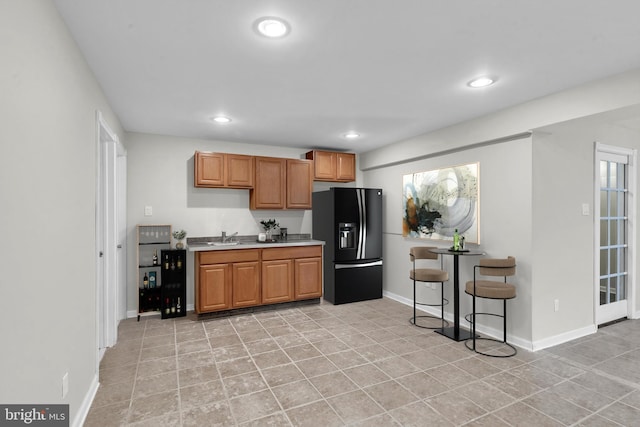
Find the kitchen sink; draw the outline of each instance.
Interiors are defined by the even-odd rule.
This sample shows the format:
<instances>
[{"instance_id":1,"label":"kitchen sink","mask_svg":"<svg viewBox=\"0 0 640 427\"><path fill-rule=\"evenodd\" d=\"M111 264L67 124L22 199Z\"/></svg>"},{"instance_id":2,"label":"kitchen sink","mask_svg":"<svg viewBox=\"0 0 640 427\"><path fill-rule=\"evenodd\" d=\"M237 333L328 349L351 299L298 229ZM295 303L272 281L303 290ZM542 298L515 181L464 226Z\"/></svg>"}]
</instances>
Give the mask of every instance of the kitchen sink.
<instances>
[{"instance_id":1,"label":"kitchen sink","mask_svg":"<svg viewBox=\"0 0 640 427\"><path fill-rule=\"evenodd\" d=\"M234 246L239 244L239 242L235 241L233 242L208 242L207 245L214 246Z\"/></svg>"}]
</instances>

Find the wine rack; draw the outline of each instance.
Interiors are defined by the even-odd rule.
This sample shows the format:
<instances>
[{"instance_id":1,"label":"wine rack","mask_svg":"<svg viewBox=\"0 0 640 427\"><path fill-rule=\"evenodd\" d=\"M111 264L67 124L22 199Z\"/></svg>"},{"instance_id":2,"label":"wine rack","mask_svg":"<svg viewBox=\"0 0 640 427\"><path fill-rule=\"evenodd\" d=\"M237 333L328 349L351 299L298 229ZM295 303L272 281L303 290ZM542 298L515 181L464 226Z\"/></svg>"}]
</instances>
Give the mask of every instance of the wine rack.
<instances>
[{"instance_id":1,"label":"wine rack","mask_svg":"<svg viewBox=\"0 0 640 427\"><path fill-rule=\"evenodd\" d=\"M161 276L160 309L162 319L186 316L186 250L162 250L160 259L161 261Z\"/></svg>"},{"instance_id":2,"label":"wine rack","mask_svg":"<svg viewBox=\"0 0 640 427\"><path fill-rule=\"evenodd\" d=\"M162 285L160 255L162 251L170 249L171 245L171 225L137 225L137 255L138 273L137 277L138 297L138 321L141 315L153 314L157 314L161 312L162 304ZM154 264L154 255L158 257Z\"/></svg>"}]
</instances>

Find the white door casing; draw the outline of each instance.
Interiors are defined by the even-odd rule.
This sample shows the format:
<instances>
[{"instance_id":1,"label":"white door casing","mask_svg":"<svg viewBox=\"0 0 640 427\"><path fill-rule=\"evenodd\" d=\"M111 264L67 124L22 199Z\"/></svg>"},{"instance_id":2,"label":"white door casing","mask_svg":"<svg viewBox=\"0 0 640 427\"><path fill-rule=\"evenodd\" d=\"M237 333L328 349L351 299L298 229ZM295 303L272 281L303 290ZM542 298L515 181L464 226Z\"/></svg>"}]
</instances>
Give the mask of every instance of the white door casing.
<instances>
[{"instance_id":1,"label":"white door casing","mask_svg":"<svg viewBox=\"0 0 640 427\"><path fill-rule=\"evenodd\" d=\"M633 150L596 143L595 168L595 211L594 289L594 324L599 325L625 317L632 318L635 312L635 296L637 291L635 280L636 207L636 177L637 151Z\"/></svg>"},{"instance_id":2,"label":"white door casing","mask_svg":"<svg viewBox=\"0 0 640 427\"><path fill-rule=\"evenodd\" d=\"M97 353L98 363L107 348L113 346L117 340L117 324L122 317L120 313L124 308L119 294L124 293L122 280L126 275L126 267L121 260L123 250L125 245L122 228L125 224L120 224L122 213L127 209L121 205L127 200L121 193L127 189L122 182L122 176L126 177L126 152L119 142L116 134L112 131L99 110L96 114L97 144L97 169L98 173L96 193L96 280L97 345ZM124 161L125 168L121 167Z\"/></svg>"}]
</instances>

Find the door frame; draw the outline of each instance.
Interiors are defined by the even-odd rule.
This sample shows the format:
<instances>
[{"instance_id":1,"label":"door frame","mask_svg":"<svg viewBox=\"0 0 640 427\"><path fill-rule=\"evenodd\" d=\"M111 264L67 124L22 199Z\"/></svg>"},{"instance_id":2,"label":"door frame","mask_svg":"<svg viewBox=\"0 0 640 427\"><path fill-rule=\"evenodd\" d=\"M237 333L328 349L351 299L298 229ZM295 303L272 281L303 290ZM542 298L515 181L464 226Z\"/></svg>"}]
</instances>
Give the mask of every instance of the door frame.
<instances>
[{"instance_id":1,"label":"door frame","mask_svg":"<svg viewBox=\"0 0 640 427\"><path fill-rule=\"evenodd\" d=\"M608 145L596 142L595 146L594 167L594 284L594 302L593 321L595 326L617 319L598 319L598 309L600 305L600 205L600 194L601 188L599 171L602 158L601 154L610 154L622 156L626 156L628 160L627 177L627 237L626 266L627 264L626 311L627 318L631 319L636 317L636 305L635 301L637 292L636 275L636 241L637 201L636 193L637 167L637 150L628 148Z\"/></svg>"},{"instance_id":2,"label":"door frame","mask_svg":"<svg viewBox=\"0 0 640 427\"><path fill-rule=\"evenodd\" d=\"M96 189L96 329L98 365L107 348L113 346L117 342L118 308L118 291L117 256L118 235L117 230L117 178L116 157L117 147L119 143L118 136L113 132L99 110L96 113L96 168L97 172Z\"/></svg>"}]
</instances>

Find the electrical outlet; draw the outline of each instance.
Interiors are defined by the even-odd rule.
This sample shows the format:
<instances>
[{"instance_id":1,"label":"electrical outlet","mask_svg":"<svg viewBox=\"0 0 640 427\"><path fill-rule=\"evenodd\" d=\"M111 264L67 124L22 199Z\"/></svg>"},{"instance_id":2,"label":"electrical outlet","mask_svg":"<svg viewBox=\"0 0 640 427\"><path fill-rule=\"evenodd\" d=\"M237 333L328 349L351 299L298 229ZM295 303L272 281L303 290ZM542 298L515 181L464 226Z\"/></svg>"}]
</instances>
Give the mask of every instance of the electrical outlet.
<instances>
[{"instance_id":1,"label":"electrical outlet","mask_svg":"<svg viewBox=\"0 0 640 427\"><path fill-rule=\"evenodd\" d=\"M145 206L144 209L144 215L147 216L152 216L153 212L152 206Z\"/></svg>"},{"instance_id":2,"label":"electrical outlet","mask_svg":"<svg viewBox=\"0 0 640 427\"><path fill-rule=\"evenodd\" d=\"M64 375L62 378L62 398L65 398L68 393L69 389L69 387L68 372L64 374Z\"/></svg>"},{"instance_id":3,"label":"electrical outlet","mask_svg":"<svg viewBox=\"0 0 640 427\"><path fill-rule=\"evenodd\" d=\"M559 299L555 299L554 302L554 311L557 312L559 311Z\"/></svg>"}]
</instances>

